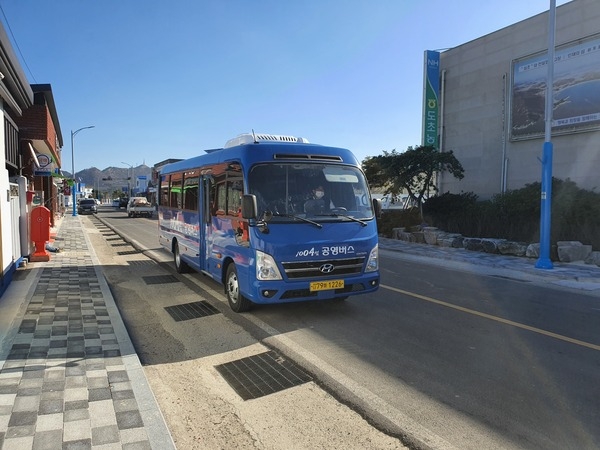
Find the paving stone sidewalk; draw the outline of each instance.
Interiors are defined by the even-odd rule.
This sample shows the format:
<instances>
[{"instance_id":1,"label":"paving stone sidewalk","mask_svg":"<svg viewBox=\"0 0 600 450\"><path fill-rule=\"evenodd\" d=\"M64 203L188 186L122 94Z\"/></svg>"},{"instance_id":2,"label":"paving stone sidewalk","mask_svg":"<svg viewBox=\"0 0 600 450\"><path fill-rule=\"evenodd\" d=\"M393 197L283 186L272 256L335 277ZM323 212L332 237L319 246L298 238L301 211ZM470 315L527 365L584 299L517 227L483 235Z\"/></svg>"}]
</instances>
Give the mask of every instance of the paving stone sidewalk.
<instances>
[{"instance_id":1,"label":"paving stone sidewalk","mask_svg":"<svg viewBox=\"0 0 600 450\"><path fill-rule=\"evenodd\" d=\"M0 301L8 304L18 302L18 311L10 327L0 333L0 446L1 450L18 449L175 449L174 444L103 276L92 248L83 229L79 216L65 216L61 221L55 241L61 253L53 253L49 262L33 263L25 270L26 276L19 271Z\"/></svg>"}]
</instances>

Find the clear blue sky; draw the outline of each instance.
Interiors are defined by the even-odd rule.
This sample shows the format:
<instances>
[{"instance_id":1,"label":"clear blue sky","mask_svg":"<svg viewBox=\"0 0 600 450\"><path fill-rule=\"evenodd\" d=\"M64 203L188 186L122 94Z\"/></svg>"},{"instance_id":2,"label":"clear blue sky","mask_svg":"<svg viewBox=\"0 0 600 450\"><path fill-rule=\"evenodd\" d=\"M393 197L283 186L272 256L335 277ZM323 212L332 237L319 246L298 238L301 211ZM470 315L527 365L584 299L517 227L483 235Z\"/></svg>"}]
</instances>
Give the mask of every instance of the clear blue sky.
<instances>
[{"instance_id":1,"label":"clear blue sky","mask_svg":"<svg viewBox=\"0 0 600 450\"><path fill-rule=\"evenodd\" d=\"M301 136L314 143L350 148L362 162L363 158L421 143L423 52L457 46L548 10L551 1L547 0L99 0L0 0L4 14L1 18L30 83L51 83L63 137L63 169L71 171L70 131L93 124L96 128L80 132L75 138L75 171L93 167L153 165L167 158L191 158L206 149L222 147L228 139L253 129L257 132Z\"/></svg>"}]
</instances>

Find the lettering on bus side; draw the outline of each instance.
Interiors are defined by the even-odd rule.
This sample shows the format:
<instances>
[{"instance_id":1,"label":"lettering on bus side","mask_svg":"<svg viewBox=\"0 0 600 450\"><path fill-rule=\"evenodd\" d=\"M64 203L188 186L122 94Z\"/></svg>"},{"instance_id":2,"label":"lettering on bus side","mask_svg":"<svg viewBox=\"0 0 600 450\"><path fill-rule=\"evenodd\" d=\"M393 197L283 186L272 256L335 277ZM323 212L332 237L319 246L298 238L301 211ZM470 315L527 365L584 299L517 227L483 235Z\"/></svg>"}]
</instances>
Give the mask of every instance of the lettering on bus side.
<instances>
[{"instance_id":1,"label":"lettering on bus side","mask_svg":"<svg viewBox=\"0 0 600 450\"><path fill-rule=\"evenodd\" d=\"M319 250L319 248L312 247L309 249L300 250L296 252L296 257L305 257L312 256L316 257L321 256L331 256L344 255L355 254L355 248L351 245L336 245L332 246L322 246Z\"/></svg>"}]
</instances>

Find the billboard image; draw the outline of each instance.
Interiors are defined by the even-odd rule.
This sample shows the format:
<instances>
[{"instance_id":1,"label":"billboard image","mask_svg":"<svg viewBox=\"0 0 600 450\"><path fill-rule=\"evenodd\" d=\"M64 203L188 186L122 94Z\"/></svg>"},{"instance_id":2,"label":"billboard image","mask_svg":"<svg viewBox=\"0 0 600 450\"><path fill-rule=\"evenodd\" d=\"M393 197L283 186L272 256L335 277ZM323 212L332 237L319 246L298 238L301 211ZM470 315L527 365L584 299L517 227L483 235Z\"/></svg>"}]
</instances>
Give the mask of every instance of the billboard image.
<instances>
[{"instance_id":1,"label":"billboard image","mask_svg":"<svg viewBox=\"0 0 600 450\"><path fill-rule=\"evenodd\" d=\"M600 36L591 38L557 48L555 52L554 70L552 134L564 134L600 128ZM536 55L513 61L512 80L511 125L511 139L515 140L544 137L545 127L545 104L547 65L547 53L541 53Z\"/></svg>"}]
</instances>

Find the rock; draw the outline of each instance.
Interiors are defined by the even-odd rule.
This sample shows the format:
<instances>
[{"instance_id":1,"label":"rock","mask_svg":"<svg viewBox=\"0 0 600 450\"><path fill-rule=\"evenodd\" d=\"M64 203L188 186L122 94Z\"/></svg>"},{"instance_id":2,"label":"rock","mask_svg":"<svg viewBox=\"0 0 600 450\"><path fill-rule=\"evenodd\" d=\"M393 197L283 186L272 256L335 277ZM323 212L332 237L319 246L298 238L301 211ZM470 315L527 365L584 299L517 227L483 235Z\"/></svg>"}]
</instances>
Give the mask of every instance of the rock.
<instances>
[{"instance_id":1,"label":"rock","mask_svg":"<svg viewBox=\"0 0 600 450\"><path fill-rule=\"evenodd\" d=\"M444 232L441 231L434 227L427 227L423 229L424 239L427 244L432 245L437 245L438 241L438 236Z\"/></svg>"},{"instance_id":2,"label":"rock","mask_svg":"<svg viewBox=\"0 0 600 450\"><path fill-rule=\"evenodd\" d=\"M578 241L557 241L557 252L559 261L564 262L584 261L588 258L592 251L592 245L585 245Z\"/></svg>"},{"instance_id":3,"label":"rock","mask_svg":"<svg viewBox=\"0 0 600 450\"><path fill-rule=\"evenodd\" d=\"M507 255L519 256L520 257L525 256L527 249L527 244L518 242L508 241L499 242L497 247L500 254Z\"/></svg>"},{"instance_id":4,"label":"rock","mask_svg":"<svg viewBox=\"0 0 600 450\"><path fill-rule=\"evenodd\" d=\"M589 256L585 259L585 263L595 265L600 267L600 251L592 251Z\"/></svg>"},{"instance_id":5,"label":"rock","mask_svg":"<svg viewBox=\"0 0 600 450\"><path fill-rule=\"evenodd\" d=\"M414 232L410 233L414 236L415 242L420 243L425 243L424 232L420 231L416 231L418 232Z\"/></svg>"},{"instance_id":6,"label":"rock","mask_svg":"<svg viewBox=\"0 0 600 450\"><path fill-rule=\"evenodd\" d=\"M499 253L498 249L498 245L499 243L505 241L500 239L494 239L486 238L481 240L481 244L484 252L488 253L492 253L494 254Z\"/></svg>"},{"instance_id":7,"label":"rock","mask_svg":"<svg viewBox=\"0 0 600 450\"><path fill-rule=\"evenodd\" d=\"M482 239L478 238L464 238L463 243L463 247L468 250L475 251L481 251L483 250Z\"/></svg>"},{"instance_id":8,"label":"rock","mask_svg":"<svg viewBox=\"0 0 600 450\"><path fill-rule=\"evenodd\" d=\"M464 238L461 234L449 233L442 237L438 237L438 245L442 247L463 248L463 242Z\"/></svg>"},{"instance_id":9,"label":"rock","mask_svg":"<svg viewBox=\"0 0 600 450\"><path fill-rule=\"evenodd\" d=\"M529 258L539 258L540 254L540 244L538 243L532 243L534 244L529 244L527 247L525 256Z\"/></svg>"},{"instance_id":10,"label":"rock","mask_svg":"<svg viewBox=\"0 0 600 450\"><path fill-rule=\"evenodd\" d=\"M397 239L404 241L411 242L416 242L416 241L415 237L411 233L404 231L397 233Z\"/></svg>"},{"instance_id":11,"label":"rock","mask_svg":"<svg viewBox=\"0 0 600 450\"><path fill-rule=\"evenodd\" d=\"M392 229L392 238L395 239L400 239L398 236L403 232L405 231L405 227L398 227Z\"/></svg>"}]
</instances>

